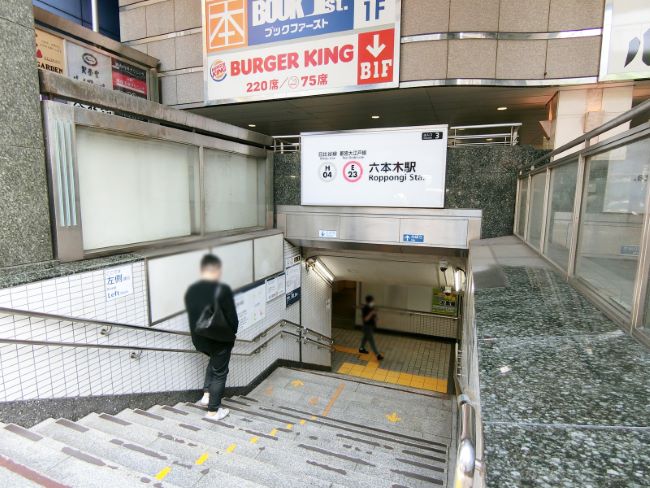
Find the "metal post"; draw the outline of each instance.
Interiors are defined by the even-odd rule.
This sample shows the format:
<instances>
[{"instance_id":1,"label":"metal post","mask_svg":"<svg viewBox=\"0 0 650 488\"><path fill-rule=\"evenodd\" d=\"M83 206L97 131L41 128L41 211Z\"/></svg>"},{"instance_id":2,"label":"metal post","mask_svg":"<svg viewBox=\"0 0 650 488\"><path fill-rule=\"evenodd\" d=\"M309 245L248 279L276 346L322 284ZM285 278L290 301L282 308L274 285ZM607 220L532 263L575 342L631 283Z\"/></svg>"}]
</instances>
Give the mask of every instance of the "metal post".
<instances>
[{"instance_id":1,"label":"metal post","mask_svg":"<svg viewBox=\"0 0 650 488\"><path fill-rule=\"evenodd\" d=\"M91 10L92 26L92 30L95 32L99 32L100 27L99 23L98 0L91 0Z\"/></svg>"}]
</instances>

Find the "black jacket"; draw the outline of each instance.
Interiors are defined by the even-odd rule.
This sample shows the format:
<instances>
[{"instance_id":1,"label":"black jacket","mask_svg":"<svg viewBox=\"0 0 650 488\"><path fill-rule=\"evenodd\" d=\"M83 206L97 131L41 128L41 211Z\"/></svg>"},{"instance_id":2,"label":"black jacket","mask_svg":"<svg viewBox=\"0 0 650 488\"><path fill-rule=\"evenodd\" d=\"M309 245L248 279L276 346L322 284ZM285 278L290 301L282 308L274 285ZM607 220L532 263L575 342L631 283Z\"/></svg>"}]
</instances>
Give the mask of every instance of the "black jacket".
<instances>
[{"instance_id":1,"label":"black jacket","mask_svg":"<svg viewBox=\"0 0 650 488\"><path fill-rule=\"evenodd\" d=\"M189 287L185 295L185 304L188 315L190 330L193 344L197 350L206 354L210 354L226 347L233 347L233 343L226 344L209 339L195 334L195 330L196 324L204 309L215 301L215 293L219 283L210 281L200 280ZM221 283L221 291L219 297L219 306L223 312L226 319L236 335L239 323L232 291L229 286Z\"/></svg>"}]
</instances>

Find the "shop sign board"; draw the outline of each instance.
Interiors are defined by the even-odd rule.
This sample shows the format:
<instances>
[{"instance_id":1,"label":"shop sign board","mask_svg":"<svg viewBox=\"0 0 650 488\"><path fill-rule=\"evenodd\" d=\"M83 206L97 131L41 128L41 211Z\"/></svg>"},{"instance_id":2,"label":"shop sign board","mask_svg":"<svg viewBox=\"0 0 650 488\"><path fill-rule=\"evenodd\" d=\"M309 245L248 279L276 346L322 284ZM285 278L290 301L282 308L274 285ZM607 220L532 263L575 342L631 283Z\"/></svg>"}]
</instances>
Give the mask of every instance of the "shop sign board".
<instances>
[{"instance_id":1,"label":"shop sign board","mask_svg":"<svg viewBox=\"0 0 650 488\"><path fill-rule=\"evenodd\" d=\"M105 88L112 89L113 85L112 76L112 65L110 57L88 48L72 42L66 42L67 74L69 78L93 84Z\"/></svg>"},{"instance_id":2,"label":"shop sign board","mask_svg":"<svg viewBox=\"0 0 650 488\"><path fill-rule=\"evenodd\" d=\"M599 80L604 81L637 79L650 78L650 2L646 0L606 0L603 31Z\"/></svg>"},{"instance_id":3,"label":"shop sign board","mask_svg":"<svg viewBox=\"0 0 650 488\"><path fill-rule=\"evenodd\" d=\"M448 125L415 127L301 134L301 205L364 206L444 208L447 143ZM413 242L419 242L419 236L413 236Z\"/></svg>"},{"instance_id":4,"label":"shop sign board","mask_svg":"<svg viewBox=\"0 0 650 488\"><path fill-rule=\"evenodd\" d=\"M39 68L59 74L65 74L65 62L64 39L39 29L35 29L36 55L38 66Z\"/></svg>"},{"instance_id":5,"label":"shop sign board","mask_svg":"<svg viewBox=\"0 0 650 488\"><path fill-rule=\"evenodd\" d=\"M213 104L316 95L320 94L397 87L399 82L400 16L400 0L203 0L204 87L206 104Z\"/></svg>"},{"instance_id":6,"label":"shop sign board","mask_svg":"<svg viewBox=\"0 0 650 488\"><path fill-rule=\"evenodd\" d=\"M146 71L142 69L114 58L112 60L112 86L114 90L126 93L141 98L147 98L147 88Z\"/></svg>"}]
</instances>

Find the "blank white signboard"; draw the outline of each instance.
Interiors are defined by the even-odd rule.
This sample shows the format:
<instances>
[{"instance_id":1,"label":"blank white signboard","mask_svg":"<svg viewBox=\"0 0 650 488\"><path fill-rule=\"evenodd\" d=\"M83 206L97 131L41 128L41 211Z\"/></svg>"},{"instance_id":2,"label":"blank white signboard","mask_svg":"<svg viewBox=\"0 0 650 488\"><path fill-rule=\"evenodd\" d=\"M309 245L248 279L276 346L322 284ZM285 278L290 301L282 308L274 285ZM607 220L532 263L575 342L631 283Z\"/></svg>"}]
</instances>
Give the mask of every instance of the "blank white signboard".
<instances>
[{"instance_id":1,"label":"blank white signboard","mask_svg":"<svg viewBox=\"0 0 650 488\"><path fill-rule=\"evenodd\" d=\"M260 238L254 240L254 252L255 274L255 280L259 280L280 272L284 270L284 239L281 233L276 235Z\"/></svg>"},{"instance_id":2,"label":"blank white signboard","mask_svg":"<svg viewBox=\"0 0 650 488\"><path fill-rule=\"evenodd\" d=\"M216 247L212 249L212 252L219 257L222 261L223 270L222 281L227 284L233 289L239 288L253 282L253 242L249 240L241 242Z\"/></svg>"},{"instance_id":3,"label":"blank white signboard","mask_svg":"<svg viewBox=\"0 0 650 488\"><path fill-rule=\"evenodd\" d=\"M301 205L362 206L444 208L448 125L433 125L417 127L301 134Z\"/></svg>"},{"instance_id":4,"label":"blank white signboard","mask_svg":"<svg viewBox=\"0 0 650 488\"><path fill-rule=\"evenodd\" d=\"M153 322L169 317L185 310L184 295L188 287L200 278L200 260L209 251L206 249L148 260L148 280L150 296L151 316Z\"/></svg>"}]
</instances>

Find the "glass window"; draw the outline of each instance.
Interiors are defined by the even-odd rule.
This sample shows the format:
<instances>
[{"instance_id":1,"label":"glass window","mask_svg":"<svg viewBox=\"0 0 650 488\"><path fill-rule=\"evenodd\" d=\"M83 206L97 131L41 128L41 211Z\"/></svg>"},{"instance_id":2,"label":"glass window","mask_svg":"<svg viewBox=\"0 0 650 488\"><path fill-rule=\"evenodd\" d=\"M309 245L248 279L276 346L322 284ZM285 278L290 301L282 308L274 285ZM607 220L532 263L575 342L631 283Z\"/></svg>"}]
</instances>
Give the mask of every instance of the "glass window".
<instances>
[{"instance_id":1,"label":"glass window","mask_svg":"<svg viewBox=\"0 0 650 488\"><path fill-rule=\"evenodd\" d=\"M530 205L529 218L527 242L536 248L540 249L543 219L544 201L544 197L546 181L546 172L535 174L532 178L531 185L531 201Z\"/></svg>"},{"instance_id":2,"label":"glass window","mask_svg":"<svg viewBox=\"0 0 650 488\"><path fill-rule=\"evenodd\" d=\"M199 159L198 148L176 143L126 136L111 132L78 126L76 131L78 175L84 250L94 250L111 246L132 244L170 238L188 236L199 231Z\"/></svg>"},{"instance_id":3,"label":"glass window","mask_svg":"<svg viewBox=\"0 0 650 488\"><path fill-rule=\"evenodd\" d=\"M553 261L564 269L568 268L571 237L573 226L572 221L577 178L578 162L576 161L556 168L551 171L550 199L548 210L545 238L544 253Z\"/></svg>"},{"instance_id":4,"label":"glass window","mask_svg":"<svg viewBox=\"0 0 650 488\"><path fill-rule=\"evenodd\" d=\"M260 226L264 225L265 217L266 184L265 171L265 160L238 154L209 149L204 149L204 158L206 232L212 232Z\"/></svg>"},{"instance_id":5,"label":"glass window","mask_svg":"<svg viewBox=\"0 0 650 488\"><path fill-rule=\"evenodd\" d=\"M650 139L645 139L593 156L589 161L587 179L584 192L579 237L579 243L575 274L591 285L604 297L629 311L632 307L634 283L636 277L648 186L648 176L650 172Z\"/></svg>"},{"instance_id":6,"label":"glass window","mask_svg":"<svg viewBox=\"0 0 650 488\"><path fill-rule=\"evenodd\" d=\"M525 232L527 203L528 191L528 177L523 179L519 180L519 190L518 211L517 234L523 237Z\"/></svg>"}]
</instances>

